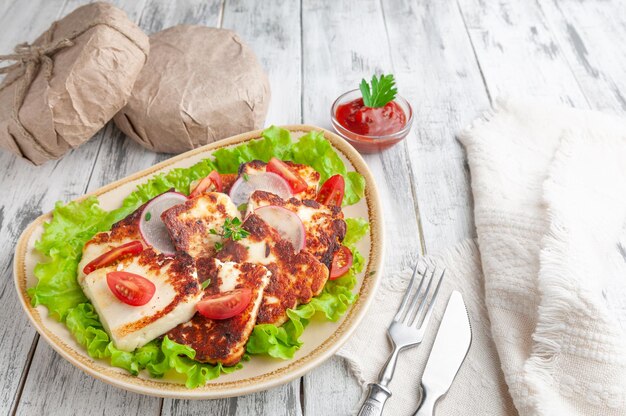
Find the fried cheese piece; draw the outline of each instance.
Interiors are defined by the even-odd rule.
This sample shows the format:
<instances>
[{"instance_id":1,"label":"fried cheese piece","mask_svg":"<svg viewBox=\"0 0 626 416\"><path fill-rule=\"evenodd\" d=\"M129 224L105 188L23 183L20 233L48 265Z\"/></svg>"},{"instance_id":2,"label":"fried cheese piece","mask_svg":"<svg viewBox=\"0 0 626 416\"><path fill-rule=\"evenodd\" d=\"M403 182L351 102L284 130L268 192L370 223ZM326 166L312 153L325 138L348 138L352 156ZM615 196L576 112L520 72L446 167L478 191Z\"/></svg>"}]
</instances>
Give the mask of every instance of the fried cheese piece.
<instances>
[{"instance_id":1,"label":"fried cheese piece","mask_svg":"<svg viewBox=\"0 0 626 416\"><path fill-rule=\"evenodd\" d=\"M307 184L307 189L295 195L299 198L308 199L315 199L320 179L320 174L311 167L307 165L299 164L289 161L283 161L292 171L300 176ZM245 173L249 175L266 172L266 163L259 160L254 160L250 162L241 164L239 170L239 174L241 175Z\"/></svg>"},{"instance_id":2,"label":"fried cheese piece","mask_svg":"<svg viewBox=\"0 0 626 416\"><path fill-rule=\"evenodd\" d=\"M311 298L321 292L329 276L329 269L311 254L305 251L295 252L293 245L288 241L281 238L277 231L268 225L257 215L252 214L247 217L242 226L250 235L238 241L227 240L222 250L217 253L216 257L222 261L230 261L239 263L246 262L263 265L272 273L270 281L265 290L257 319L257 324L268 323L279 325L283 324L287 319L286 311L290 308L294 308L299 304L310 302Z\"/></svg>"},{"instance_id":3,"label":"fried cheese piece","mask_svg":"<svg viewBox=\"0 0 626 416\"><path fill-rule=\"evenodd\" d=\"M245 345L254 327L263 296L264 290L269 282L271 274L267 268L256 264L246 263L220 262L220 260L203 258L197 261L200 276L202 280L211 279L203 295L209 296L239 288L250 288L252 292L252 300L246 309L241 313L231 318L220 320L215 320L207 318L198 313L189 321L182 324L171 330L167 335L171 339L179 343L192 347L196 352L195 360L215 364L219 362L227 366L235 365L240 361L245 351Z\"/></svg>"},{"instance_id":4,"label":"fried cheese piece","mask_svg":"<svg viewBox=\"0 0 626 416\"><path fill-rule=\"evenodd\" d=\"M203 257L212 257L215 253L215 244L223 239L219 236L211 234L210 229L220 230L226 219L240 218L240 213L227 194L217 192L202 194L183 203L175 206L163 212L161 218L169 233L176 250L186 252L195 259Z\"/></svg>"},{"instance_id":5,"label":"fried cheese piece","mask_svg":"<svg viewBox=\"0 0 626 416\"><path fill-rule=\"evenodd\" d=\"M155 252L152 248L148 248L138 255L123 259L115 265L95 270L83 278L80 283L83 290L92 303L105 329L118 349L129 352L164 334L178 325L191 319L195 312L195 307L202 295L193 259L184 253L178 253L174 256L166 256ZM107 283L107 273L113 271L123 271L139 275L155 284L156 290L151 300L143 306L131 306L119 300L112 292Z\"/></svg>"},{"instance_id":6,"label":"fried cheese piece","mask_svg":"<svg viewBox=\"0 0 626 416\"><path fill-rule=\"evenodd\" d=\"M306 244L304 250L312 254L321 262L330 268L334 254L340 247L346 233L346 225L341 207L324 205L312 200L292 198L286 201L272 193L261 191L255 191L251 196L248 205L248 214L252 213L257 208L270 205L275 205L283 207L297 214L304 226L306 234Z\"/></svg>"},{"instance_id":7,"label":"fried cheese piece","mask_svg":"<svg viewBox=\"0 0 626 416\"><path fill-rule=\"evenodd\" d=\"M139 223L144 204L128 216L113 225L110 231L98 233L84 244L82 257L78 267L78 274L77 278L80 284L84 280L85 276L83 269L87 264L101 255L108 252L113 249L127 243L134 241L143 241L139 229Z\"/></svg>"},{"instance_id":8,"label":"fried cheese piece","mask_svg":"<svg viewBox=\"0 0 626 416\"><path fill-rule=\"evenodd\" d=\"M98 233L84 245L82 258L78 268L78 281L87 297L91 300L104 327L111 337L116 347L125 351L131 351L168 331L177 325L190 319L195 312L195 305L202 295L193 260L185 253L178 253L174 256L166 256L149 247L136 256L127 256L106 267L98 269L87 275L83 272L84 267L91 261L115 248L132 241L143 241L139 229L139 223L144 204L132 213L112 226L110 231ZM130 306L117 299L108 286L105 275L112 271L124 271L140 275L151 281L157 287L153 298L144 306Z\"/></svg>"}]
</instances>

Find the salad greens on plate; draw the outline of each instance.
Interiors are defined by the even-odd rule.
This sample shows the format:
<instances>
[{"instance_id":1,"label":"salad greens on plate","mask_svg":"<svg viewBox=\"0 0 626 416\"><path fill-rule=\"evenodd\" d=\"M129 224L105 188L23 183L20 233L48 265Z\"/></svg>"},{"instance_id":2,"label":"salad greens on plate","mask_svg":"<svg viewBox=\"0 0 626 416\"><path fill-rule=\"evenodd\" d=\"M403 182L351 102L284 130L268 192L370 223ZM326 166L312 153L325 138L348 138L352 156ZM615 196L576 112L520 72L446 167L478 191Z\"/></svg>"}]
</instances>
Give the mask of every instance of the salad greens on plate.
<instances>
[{"instance_id":1,"label":"salad greens on plate","mask_svg":"<svg viewBox=\"0 0 626 416\"><path fill-rule=\"evenodd\" d=\"M364 196L365 180L358 172L348 172L342 160L321 132L312 131L293 142L289 130L271 126L262 133L262 138L213 152L212 157L204 159L189 168L176 168L149 179L124 199L120 207L111 211L102 210L95 196L66 204L58 202L53 212L53 219L44 225L44 233L34 246L47 260L36 265L34 272L39 282L28 290L33 306L44 305L51 316L64 324L92 358L108 359L112 366L122 368L134 375L145 369L152 377L175 376L184 379L188 389L202 386L209 380L242 367L241 363L231 367L201 363L194 360L195 352L191 347L179 344L166 337L154 340L132 352L127 352L117 349L104 329L94 308L83 292L77 280L77 270L84 244L97 233L109 230L114 223L124 218L150 199L173 188L188 196L191 182L208 175L213 169L223 173L236 173L241 163L259 159L266 162L273 157L311 166L320 173L322 182L334 175L341 174L345 180L344 205L353 205ZM315 315L331 321L337 321L356 300L357 294L353 292L359 274L363 269L365 261L355 245L369 230L369 223L363 218L346 218L347 231L343 244L353 252L354 261L348 273L335 280L329 280L320 294L311 301L287 312L289 320L281 326L257 324L247 343L247 354L263 354L282 359L290 359L301 346L300 336Z\"/></svg>"}]
</instances>

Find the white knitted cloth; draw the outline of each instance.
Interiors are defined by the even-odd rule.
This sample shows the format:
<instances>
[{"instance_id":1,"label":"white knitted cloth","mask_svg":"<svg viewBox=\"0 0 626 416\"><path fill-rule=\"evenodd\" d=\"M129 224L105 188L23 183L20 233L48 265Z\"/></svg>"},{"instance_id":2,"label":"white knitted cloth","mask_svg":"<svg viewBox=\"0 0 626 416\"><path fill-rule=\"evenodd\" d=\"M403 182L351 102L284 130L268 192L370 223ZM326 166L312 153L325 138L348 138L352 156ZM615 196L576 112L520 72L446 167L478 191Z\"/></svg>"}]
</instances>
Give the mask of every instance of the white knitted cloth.
<instances>
[{"instance_id":1,"label":"white knitted cloth","mask_svg":"<svg viewBox=\"0 0 626 416\"><path fill-rule=\"evenodd\" d=\"M452 271L445 294L453 287L461 290L469 309L474 339L468 356L447 397L441 400L437 410L437 415L468 414L514 414L507 389L520 415L626 415L626 269L626 121L601 114L519 100L498 102L494 110L461 134L460 139L467 149L475 207L475 218L484 279L477 265L471 244L466 243L437 260ZM362 382L374 380L389 347L381 329L374 325L397 298L383 284L379 298L370 311L371 316L341 352ZM400 356L401 365L391 386L394 396L389 400L386 415L412 414L417 397L416 387L432 337L429 342ZM436 327L445 302L441 301L432 330Z\"/></svg>"}]
</instances>

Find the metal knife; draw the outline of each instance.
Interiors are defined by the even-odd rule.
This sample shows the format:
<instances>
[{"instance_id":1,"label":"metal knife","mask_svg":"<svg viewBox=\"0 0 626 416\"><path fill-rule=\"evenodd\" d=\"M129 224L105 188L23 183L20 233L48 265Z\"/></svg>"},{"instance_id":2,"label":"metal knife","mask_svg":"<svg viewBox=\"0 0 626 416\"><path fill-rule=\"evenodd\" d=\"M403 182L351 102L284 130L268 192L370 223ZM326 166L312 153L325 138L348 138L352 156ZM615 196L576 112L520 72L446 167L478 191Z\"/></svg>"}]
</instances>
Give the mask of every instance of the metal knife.
<instances>
[{"instance_id":1,"label":"metal knife","mask_svg":"<svg viewBox=\"0 0 626 416\"><path fill-rule=\"evenodd\" d=\"M472 338L470 322L468 315L461 293L457 291L453 291L450 297L439 328L421 380L422 396L422 402L413 416L428 416L433 415L435 405L438 399L446 394L468 352Z\"/></svg>"}]
</instances>

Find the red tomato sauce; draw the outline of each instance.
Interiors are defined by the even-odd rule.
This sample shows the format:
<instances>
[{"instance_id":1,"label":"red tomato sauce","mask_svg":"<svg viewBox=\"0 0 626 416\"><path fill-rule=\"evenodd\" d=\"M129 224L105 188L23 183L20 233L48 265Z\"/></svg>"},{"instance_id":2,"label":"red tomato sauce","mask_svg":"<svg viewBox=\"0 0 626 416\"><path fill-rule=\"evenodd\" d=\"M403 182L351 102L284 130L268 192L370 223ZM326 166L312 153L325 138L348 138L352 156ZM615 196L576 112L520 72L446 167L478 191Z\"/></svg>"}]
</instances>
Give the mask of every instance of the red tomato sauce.
<instances>
[{"instance_id":1,"label":"red tomato sauce","mask_svg":"<svg viewBox=\"0 0 626 416\"><path fill-rule=\"evenodd\" d=\"M384 107L376 108L365 107L362 97L360 98L339 106L336 111L336 119L343 127L356 134L368 136L386 136L400 131L406 124L406 115L400 106L394 101L387 103Z\"/></svg>"}]
</instances>

